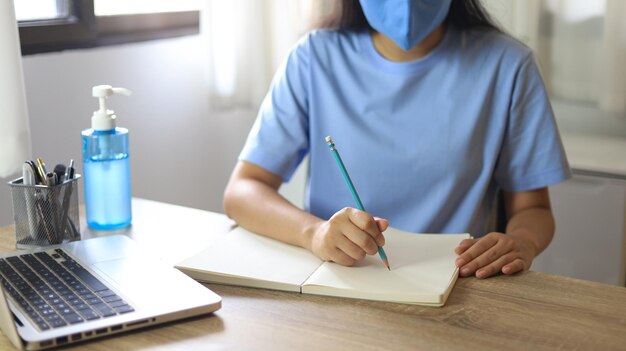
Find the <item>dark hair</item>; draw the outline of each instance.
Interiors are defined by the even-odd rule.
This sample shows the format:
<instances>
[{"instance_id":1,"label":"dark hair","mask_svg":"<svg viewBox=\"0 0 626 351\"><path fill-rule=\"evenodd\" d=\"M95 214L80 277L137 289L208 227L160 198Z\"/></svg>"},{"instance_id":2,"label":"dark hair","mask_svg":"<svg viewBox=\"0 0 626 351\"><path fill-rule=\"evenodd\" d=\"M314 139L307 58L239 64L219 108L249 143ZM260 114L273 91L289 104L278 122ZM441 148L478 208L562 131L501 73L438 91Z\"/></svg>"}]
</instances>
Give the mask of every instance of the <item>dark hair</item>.
<instances>
[{"instance_id":1,"label":"dark hair","mask_svg":"<svg viewBox=\"0 0 626 351\"><path fill-rule=\"evenodd\" d=\"M445 21L448 24L462 30L478 28L483 29L501 30L489 15L479 0L452 0L449 11ZM364 14L361 6L359 0L340 0L336 5L334 12L321 23L319 27L326 28L332 28L352 30L372 29L371 28Z\"/></svg>"}]
</instances>

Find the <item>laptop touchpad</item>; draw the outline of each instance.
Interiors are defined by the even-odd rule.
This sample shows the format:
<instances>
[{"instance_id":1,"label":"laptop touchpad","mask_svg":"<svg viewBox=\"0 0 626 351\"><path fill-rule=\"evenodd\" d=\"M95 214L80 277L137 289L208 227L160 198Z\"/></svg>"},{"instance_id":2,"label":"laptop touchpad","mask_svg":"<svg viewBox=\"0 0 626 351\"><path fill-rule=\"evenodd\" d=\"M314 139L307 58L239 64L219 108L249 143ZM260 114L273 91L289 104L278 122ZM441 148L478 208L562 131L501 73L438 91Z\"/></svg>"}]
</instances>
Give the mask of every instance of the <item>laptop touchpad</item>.
<instances>
[{"instance_id":1,"label":"laptop touchpad","mask_svg":"<svg viewBox=\"0 0 626 351\"><path fill-rule=\"evenodd\" d=\"M185 288L186 279L180 279L180 272L157 261L146 261L139 258L124 258L120 259L98 262L93 264L94 269L101 273L112 285L130 299L139 300L143 303L152 300L156 302L162 301L163 297L171 293L172 288L178 291Z\"/></svg>"}]
</instances>

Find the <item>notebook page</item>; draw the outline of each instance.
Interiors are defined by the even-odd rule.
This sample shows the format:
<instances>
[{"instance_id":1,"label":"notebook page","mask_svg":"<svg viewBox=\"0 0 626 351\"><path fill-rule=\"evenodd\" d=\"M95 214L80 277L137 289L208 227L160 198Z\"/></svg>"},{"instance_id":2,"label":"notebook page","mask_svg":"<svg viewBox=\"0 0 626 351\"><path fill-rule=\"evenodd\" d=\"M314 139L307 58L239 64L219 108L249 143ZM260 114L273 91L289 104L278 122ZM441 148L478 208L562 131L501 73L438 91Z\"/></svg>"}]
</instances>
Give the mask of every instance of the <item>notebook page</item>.
<instances>
[{"instance_id":1,"label":"notebook page","mask_svg":"<svg viewBox=\"0 0 626 351\"><path fill-rule=\"evenodd\" d=\"M454 283L458 274L458 270L454 263L457 256L453 250L463 239L470 238L469 234L415 234L390 228L385 232L386 243L384 247L390 263L391 271L387 269L378 256L367 256L365 260L352 267L346 267L330 262L325 263L304 283L302 292L307 293L406 303L432 305L442 305Z\"/></svg>"},{"instance_id":2,"label":"notebook page","mask_svg":"<svg viewBox=\"0 0 626 351\"><path fill-rule=\"evenodd\" d=\"M201 281L300 292L300 286L322 262L308 250L287 244L250 232L238 226L230 232L222 236L206 249L180 263L176 267L193 278Z\"/></svg>"}]
</instances>

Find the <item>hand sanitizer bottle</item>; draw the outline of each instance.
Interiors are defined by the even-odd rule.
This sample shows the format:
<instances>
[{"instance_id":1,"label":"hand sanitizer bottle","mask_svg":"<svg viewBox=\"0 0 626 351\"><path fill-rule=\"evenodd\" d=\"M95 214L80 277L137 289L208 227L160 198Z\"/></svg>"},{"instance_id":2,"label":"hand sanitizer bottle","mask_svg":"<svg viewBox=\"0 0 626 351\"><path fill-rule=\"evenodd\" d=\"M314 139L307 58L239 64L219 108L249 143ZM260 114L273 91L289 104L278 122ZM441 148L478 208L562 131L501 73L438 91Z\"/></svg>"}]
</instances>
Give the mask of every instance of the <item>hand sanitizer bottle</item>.
<instances>
[{"instance_id":1,"label":"hand sanitizer bottle","mask_svg":"<svg viewBox=\"0 0 626 351\"><path fill-rule=\"evenodd\" d=\"M131 195L128 132L125 128L116 127L116 117L113 110L107 110L106 102L108 97L116 93L130 95L131 91L124 88L114 88L108 85L93 86L92 96L99 99L99 109L92 114L92 128L82 131L83 173L85 188L85 201L87 224L93 229L116 229L125 227L131 224Z\"/></svg>"}]
</instances>

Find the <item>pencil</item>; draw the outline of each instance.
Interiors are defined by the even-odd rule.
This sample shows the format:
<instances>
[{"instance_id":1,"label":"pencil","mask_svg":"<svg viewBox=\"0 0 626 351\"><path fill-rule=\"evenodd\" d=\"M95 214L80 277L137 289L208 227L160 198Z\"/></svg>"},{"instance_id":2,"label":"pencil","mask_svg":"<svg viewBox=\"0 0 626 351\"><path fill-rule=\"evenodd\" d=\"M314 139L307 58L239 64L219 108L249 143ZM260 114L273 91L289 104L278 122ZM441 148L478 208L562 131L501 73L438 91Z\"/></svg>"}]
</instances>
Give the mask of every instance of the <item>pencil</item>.
<instances>
[{"instance_id":1,"label":"pencil","mask_svg":"<svg viewBox=\"0 0 626 351\"><path fill-rule=\"evenodd\" d=\"M359 210L366 211L353 184L347 170L344 165L336 147L333 141L331 136L326 136L325 139L337 163L344 178L355 201ZM378 246L378 253L381 259L390 271L390 266L385 252L382 246Z\"/></svg>"}]
</instances>

